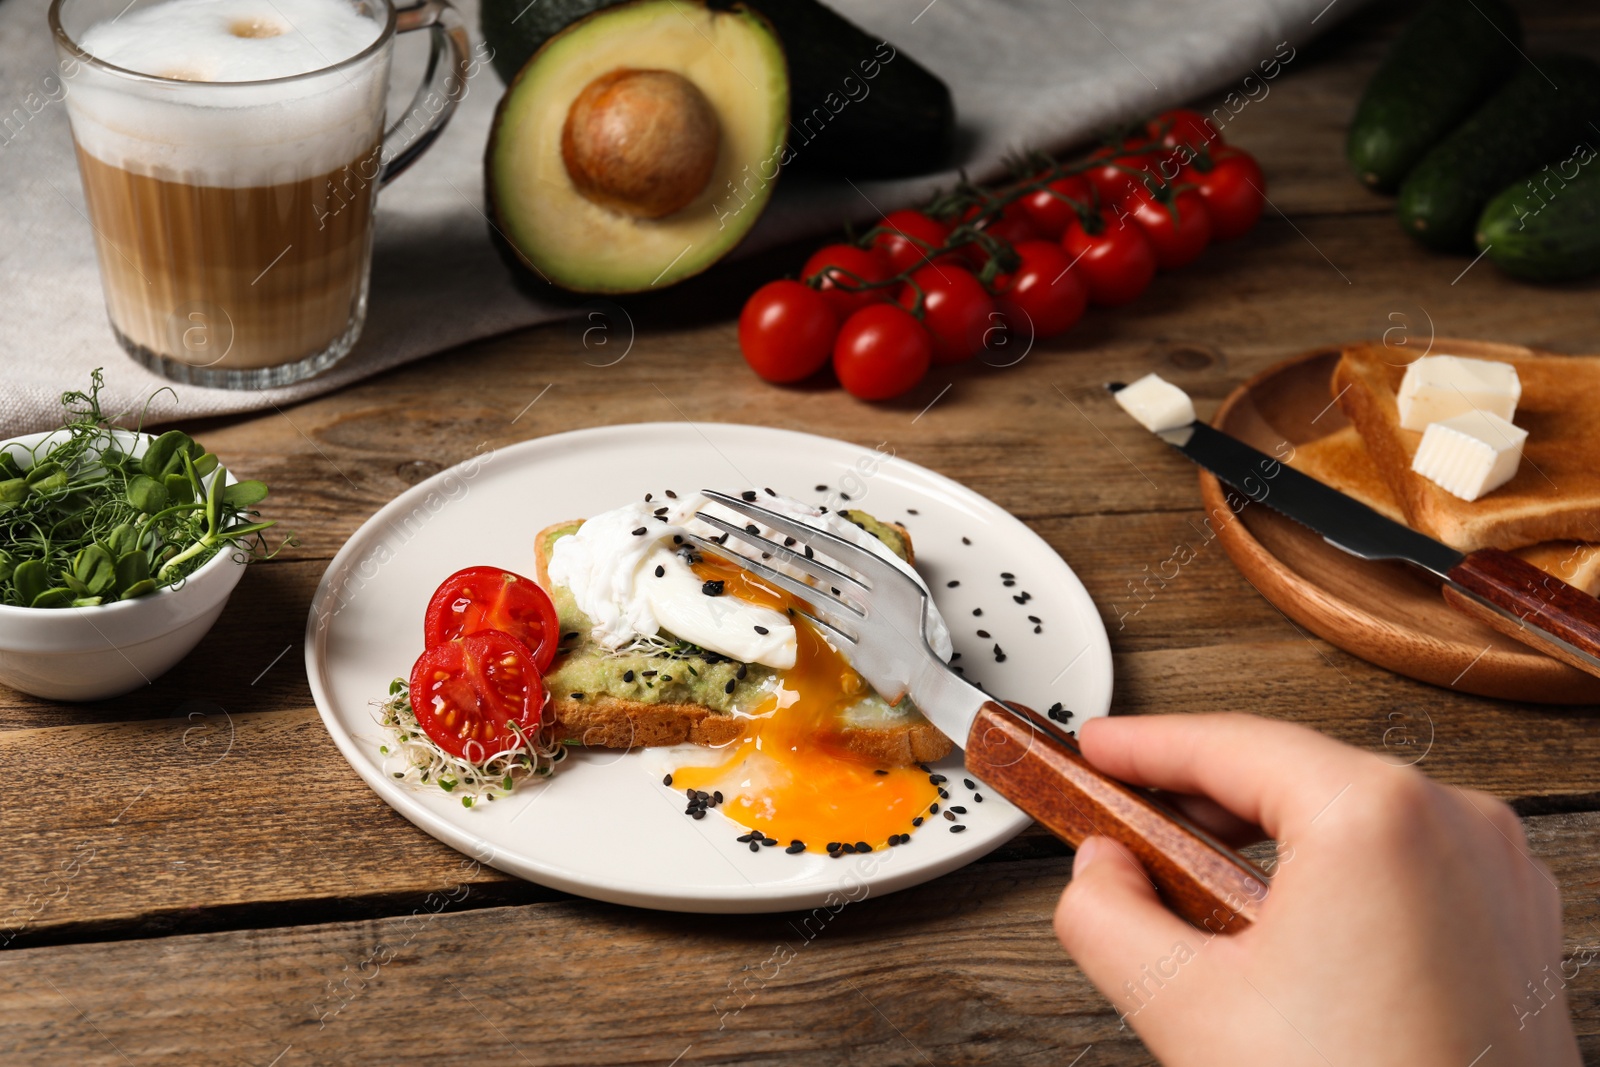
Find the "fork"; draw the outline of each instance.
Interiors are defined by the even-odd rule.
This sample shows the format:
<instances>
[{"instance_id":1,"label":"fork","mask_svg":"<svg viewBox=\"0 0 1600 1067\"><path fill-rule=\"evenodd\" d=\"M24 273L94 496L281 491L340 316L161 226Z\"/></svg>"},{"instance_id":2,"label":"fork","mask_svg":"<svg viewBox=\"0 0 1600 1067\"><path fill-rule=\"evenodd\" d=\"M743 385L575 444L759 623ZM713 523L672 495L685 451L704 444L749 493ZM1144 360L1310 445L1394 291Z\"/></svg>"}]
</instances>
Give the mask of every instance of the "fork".
<instances>
[{"instance_id":1,"label":"fork","mask_svg":"<svg viewBox=\"0 0 1600 1067\"><path fill-rule=\"evenodd\" d=\"M925 633L934 608L929 593L920 583L879 555L836 535L728 494L703 489L704 495L737 515L793 539L793 546L762 536L757 526L740 526L703 511L695 516L723 534L717 539L686 532L684 539L798 598L806 608L797 612L818 627L885 700L895 705L908 695L925 717L964 750L965 767L1074 848L1091 834L1113 838L1134 854L1171 908L1190 922L1212 933L1236 932L1253 924L1269 890L1265 873L1149 793L1107 776L1084 760L1072 733L1046 716L1019 704L999 701L955 673L932 649ZM726 546L731 537L806 576L810 582Z\"/></svg>"}]
</instances>

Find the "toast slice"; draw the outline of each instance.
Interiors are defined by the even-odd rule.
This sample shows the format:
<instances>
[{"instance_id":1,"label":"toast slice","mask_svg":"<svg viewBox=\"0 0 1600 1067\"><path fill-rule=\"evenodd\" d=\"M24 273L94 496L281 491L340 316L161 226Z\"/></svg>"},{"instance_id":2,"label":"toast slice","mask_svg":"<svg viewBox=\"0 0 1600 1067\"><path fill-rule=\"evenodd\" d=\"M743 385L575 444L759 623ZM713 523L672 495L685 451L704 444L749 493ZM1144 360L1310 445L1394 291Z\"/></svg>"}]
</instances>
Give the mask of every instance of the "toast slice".
<instances>
[{"instance_id":1,"label":"toast slice","mask_svg":"<svg viewBox=\"0 0 1600 1067\"><path fill-rule=\"evenodd\" d=\"M1511 481L1474 502L1461 500L1410 469L1422 433L1400 427L1396 395L1406 369L1382 343L1363 343L1345 347L1331 382L1333 394L1360 436L1371 459L1412 527L1465 552L1487 547L1515 549L1547 541L1600 541L1600 437L1594 426L1600 415L1600 358L1548 355L1520 346L1482 342L1438 340L1434 352L1512 363L1518 371L1523 391L1514 422L1529 432L1520 469Z\"/></svg>"},{"instance_id":2,"label":"toast slice","mask_svg":"<svg viewBox=\"0 0 1600 1067\"><path fill-rule=\"evenodd\" d=\"M590 623L577 608L569 591L550 582L548 564L556 541L577 531L582 519L545 527L535 537L537 580L551 594L564 636L557 656L545 678L558 739L586 746L623 749L691 743L717 748L738 740L748 720L738 712L757 703L771 687L776 672L761 664L742 664L712 652L679 645L637 652L607 652L588 638ZM829 746L884 766L901 766L941 759L953 749L951 741L910 707L891 707L875 696L844 714L829 735ZM914 559L909 532L903 526L880 522L863 513L845 511L842 515L861 524L909 563Z\"/></svg>"},{"instance_id":3,"label":"toast slice","mask_svg":"<svg viewBox=\"0 0 1600 1067\"><path fill-rule=\"evenodd\" d=\"M1289 462L1291 466L1365 504L1394 521L1406 523L1407 519L1394 494L1379 473L1354 427L1346 426L1331 434L1297 446ZM1515 554L1563 581L1591 595L1600 595L1600 544L1566 541L1549 541L1515 550Z\"/></svg>"}]
</instances>

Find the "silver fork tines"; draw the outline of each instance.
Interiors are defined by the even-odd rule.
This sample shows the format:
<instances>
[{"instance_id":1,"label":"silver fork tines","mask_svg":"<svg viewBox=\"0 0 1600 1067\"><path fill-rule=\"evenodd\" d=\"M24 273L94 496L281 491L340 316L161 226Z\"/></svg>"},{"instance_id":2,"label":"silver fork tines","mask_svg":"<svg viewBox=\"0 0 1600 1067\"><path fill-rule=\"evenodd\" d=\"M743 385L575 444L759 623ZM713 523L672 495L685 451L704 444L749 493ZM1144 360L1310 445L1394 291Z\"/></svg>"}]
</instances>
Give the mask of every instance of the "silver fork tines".
<instances>
[{"instance_id":1,"label":"silver fork tines","mask_svg":"<svg viewBox=\"0 0 1600 1067\"><path fill-rule=\"evenodd\" d=\"M831 557L861 575L870 586L883 581L905 580L905 575L873 552L827 531L729 495L711 490L702 490L703 495L736 513L747 517L785 535L795 537L797 541Z\"/></svg>"},{"instance_id":2,"label":"silver fork tines","mask_svg":"<svg viewBox=\"0 0 1600 1067\"><path fill-rule=\"evenodd\" d=\"M854 626L866 616L844 601L831 595L827 592L730 549L720 542L691 533L685 533L686 541L705 551L721 557L798 597L813 608L813 612L799 612L805 617L839 639L852 644L857 640ZM748 535L755 541L768 545L773 543ZM709 516L699 515L704 520Z\"/></svg>"}]
</instances>

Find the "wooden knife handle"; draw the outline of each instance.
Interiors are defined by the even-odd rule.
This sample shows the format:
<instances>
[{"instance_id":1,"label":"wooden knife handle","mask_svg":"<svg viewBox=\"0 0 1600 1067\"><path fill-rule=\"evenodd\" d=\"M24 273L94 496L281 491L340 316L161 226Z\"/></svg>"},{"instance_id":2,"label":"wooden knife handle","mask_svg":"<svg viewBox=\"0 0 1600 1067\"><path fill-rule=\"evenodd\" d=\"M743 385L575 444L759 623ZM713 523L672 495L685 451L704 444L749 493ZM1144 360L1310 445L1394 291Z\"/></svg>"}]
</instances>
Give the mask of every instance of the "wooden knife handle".
<instances>
[{"instance_id":1,"label":"wooden knife handle","mask_svg":"<svg viewBox=\"0 0 1600 1067\"><path fill-rule=\"evenodd\" d=\"M1500 632L1593 675L1600 676L1600 601L1509 552L1491 548L1474 551L1447 574L1448 583L1443 588L1444 599L1455 609L1480 620Z\"/></svg>"},{"instance_id":2,"label":"wooden knife handle","mask_svg":"<svg viewBox=\"0 0 1600 1067\"><path fill-rule=\"evenodd\" d=\"M1151 796L1105 775L1088 763L1065 733L1034 711L1015 704L1004 707L991 701L979 709L964 752L968 768L1074 848L1091 835L1102 835L1118 841L1136 856L1172 909L1193 924L1214 933L1239 931L1253 923L1268 892L1268 877L1255 866L1160 804Z\"/></svg>"}]
</instances>

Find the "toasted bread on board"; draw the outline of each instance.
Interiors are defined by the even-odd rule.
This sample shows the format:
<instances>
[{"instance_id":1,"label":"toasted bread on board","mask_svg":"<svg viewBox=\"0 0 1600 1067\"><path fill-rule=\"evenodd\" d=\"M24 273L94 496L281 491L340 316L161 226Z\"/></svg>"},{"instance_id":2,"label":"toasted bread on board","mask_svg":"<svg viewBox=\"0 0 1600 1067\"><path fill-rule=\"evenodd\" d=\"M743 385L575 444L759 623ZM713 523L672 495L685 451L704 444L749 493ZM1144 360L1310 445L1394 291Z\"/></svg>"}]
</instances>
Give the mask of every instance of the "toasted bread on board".
<instances>
[{"instance_id":1,"label":"toasted bread on board","mask_svg":"<svg viewBox=\"0 0 1600 1067\"><path fill-rule=\"evenodd\" d=\"M1347 426L1321 438L1296 446L1290 465L1355 499L1397 522L1406 523L1407 519L1392 491L1381 476L1353 426ZM1591 595L1600 594L1600 545L1573 541L1549 541L1515 550L1516 554L1548 573Z\"/></svg>"},{"instance_id":2,"label":"toasted bread on board","mask_svg":"<svg viewBox=\"0 0 1600 1067\"><path fill-rule=\"evenodd\" d=\"M1600 388L1600 358L1549 355L1516 345L1439 339L1431 352L1512 363L1517 369L1523 390L1514 422L1528 432L1521 465L1513 480L1475 501L1464 501L1410 470L1422 433L1400 427L1396 396L1407 363L1380 342L1346 346L1330 383L1338 404L1358 432L1370 458L1412 527L1465 552L1486 547L1514 549L1548 541L1600 541Z\"/></svg>"},{"instance_id":3,"label":"toasted bread on board","mask_svg":"<svg viewBox=\"0 0 1600 1067\"><path fill-rule=\"evenodd\" d=\"M638 662L628 683L614 677L606 681L608 691L574 690L565 682L586 657L591 665L601 653L588 636L589 622L578 611L569 592L550 581L548 566L555 541L576 531L583 520L554 524L535 535L535 553L538 581L553 596L565 639L546 679L558 739L592 747L621 748L664 746L687 742L718 748L739 739L748 720L732 710L744 695L744 686L758 687L773 672L758 665L747 665L743 675L736 674L741 665L720 656L708 661L693 654L684 657L636 655ZM882 707L844 715L829 733L828 746L887 767L939 760L954 748L950 740L913 710ZM902 525L885 523L898 537L884 540L909 562L913 559L910 536ZM694 666L696 683L722 705L689 697L682 683L690 666ZM652 667L656 677L647 689L641 676L645 667ZM722 698L723 679L734 684L735 692ZM618 668L634 664L636 659L618 660Z\"/></svg>"}]
</instances>

